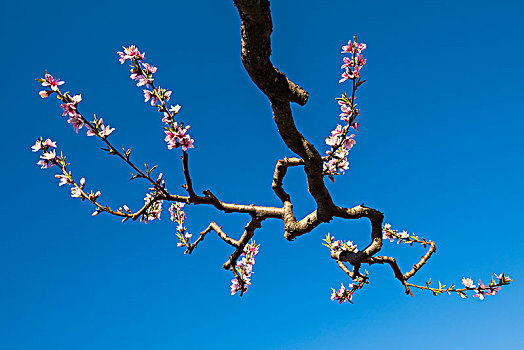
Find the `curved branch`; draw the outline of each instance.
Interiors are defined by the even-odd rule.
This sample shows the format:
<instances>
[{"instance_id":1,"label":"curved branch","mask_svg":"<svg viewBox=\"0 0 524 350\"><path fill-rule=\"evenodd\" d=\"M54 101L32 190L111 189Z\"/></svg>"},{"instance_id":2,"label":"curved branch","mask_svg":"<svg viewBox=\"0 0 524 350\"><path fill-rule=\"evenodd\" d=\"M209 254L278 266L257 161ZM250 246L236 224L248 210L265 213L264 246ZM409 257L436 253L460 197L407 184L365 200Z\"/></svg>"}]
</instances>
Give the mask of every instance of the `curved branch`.
<instances>
[{"instance_id":1,"label":"curved branch","mask_svg":"<svg viewBox=\"0 0 524 350\"><path fill-rule=\"evenodd\" d=\"M415 275L418 270L423 266L436 250L436 246L434 242L429 242L430 246L430 247L427 253L423 256L422 256L420 261L416 264L414 264L412 270L409 271L405 273L403 277L406 281L410 278Z\"/></svg>"},{"instance_id":2,"label":"curved branch","mask_svg":"<svg viewBox=\"0 0 524 350\"><path fill-rule=\"evenodd\" d=\"M353 208L348 208L336 207L335 216L348 219L358 219L364 217L368 218L371 222L372 229L371 232L371 243L363 250L353 253L346 250L338 251L331 254L331 257L337 260L348 262L353 265L360 263L376 254L382 248L382 229L383 215L380 211L366 207L362 204Z\"/></svg>"},{"instance_id":3,"label":"curved branch","mask_svg":"<svg viewBox=\"0 0 524 350\"><path fill-rule=\"evenodd\" d=\"M290 102L295 102L301 105L306 105L308 94L303 89L294 84L282 73L277 70L270 61L272 24L269 4L269 0L234 0L241 19L241 32L242 42L241 57L245 68L253 81L270 100L276 124L282 139L288 147L305 161L305 170L307 177L309 191L314 198L318 208L317 217L320 222L327 222L331 220L334 207L332 199L324 183L323 176L323 160L319 153L312 144L308 142L296 127L291 113Z\"/></svg>"},{"instance_id":4,"label":"curved branch","mask_svg":"<svg viewBox=\"0 0 524 350\"><path fill-rule=\"evenodd\" d=\"M291 200L289 195L283 188L283 179L287 172L287 168L291 166L297 166L306 164L302 159L296 158L289 158L285 158L277 161L273 178L272 187L275 193L280 199L284 205Z\"/></svg>"},{"instance_id":5,"label":"curved branch","mask_svg":"<svg viewBox=\"0 0 524 350\"><path fill-rule=\"evenodd\" d=\"M270 59L271 53L271 35L273 27L270 11L270 5L268 0L233 0L236 5L242 22L241 27L242 44L241 49L241 59L245 68L252 80L263 93L267 95L269 99L294 102L302 106L306 104L308 97L308 93L303 89L289 80L284 74L274 67Z\"/></svg>"}]
</instances>

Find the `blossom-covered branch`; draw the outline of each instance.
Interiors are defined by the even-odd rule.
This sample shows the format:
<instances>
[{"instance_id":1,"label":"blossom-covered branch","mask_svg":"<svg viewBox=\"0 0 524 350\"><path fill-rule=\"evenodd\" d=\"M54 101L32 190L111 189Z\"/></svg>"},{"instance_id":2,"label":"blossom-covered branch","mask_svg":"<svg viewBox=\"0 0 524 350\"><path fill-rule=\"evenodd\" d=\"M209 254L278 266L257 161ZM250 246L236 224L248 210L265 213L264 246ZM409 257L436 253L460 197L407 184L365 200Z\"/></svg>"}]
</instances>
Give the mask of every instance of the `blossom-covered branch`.
<instances>
[{"instance_id":1,"label":"blossom-covered branch","mask_svg":"<svg viewBox=\"0 0 524 350\"><path fill-rule=\"evenodd\" d=\"M339 175L349 169L349 163L347 158L351 149L356 144L354 132L350 134L350 129L358 132L359 122L356 120L360 113L355 102L357 89L366 81L360 78L360 71L366 62L362 53L366 48L366 44L357 42L357 36L355 35L353 40L350 40L347 45L342 47L342 53L347 53L351 55L343 58L344 63L341 68L345 70L339 82L339 84L351 79L352 85L352 92L350 97L344 92L341 97L337 99L341 109L340 120L345 121L346 125L343 126L339 124L331 133L331 137L326 139L326 144L332 147L327 151L327 155L324 159L324 173L334 182L334 176Z\"/></svg>"},{"instance_id":2,"label":"blossom-covered branch","mask_svg":"<svg viewBox=\"0 0 524 350\"><path fill-rule=\"evenodd\" d=\"M421 245L425 248L429 247L428 251L417 264L414 264L412 269L403 275L394 257L376 256L365 259L361 262L369 265L378 264L390 264L395 276L404 286L407 294L414 296L409 287L430 291L436 296L443 293L451 294L456 293L463 298L467 298L467 292L470 291L476 292L473 296L483 300L486 295L496 295L502 286L508 285L513 280L503 274L495 275L498 281L496 281L492 278L488 286L482 283L479 279L479 286L474 285L471 278L463 278L462 282L466 288L458 288L453 284L447 287L439 282L438 288L431 286L432 282L431 279L424 285L413 284L408 282L427 261L437 249L435 243L426 239L413 234L409 235L407 231L400 231L392 229L390 224L383 224L383 238L392 242L397 241L397 244L403 243L412 246L415 242ZM358 288L351 284L352 289L348 290L342 285L341 289L337 292L333 289L332 301L335 298L341 303L345 301L350 301L355 291L362 288L364 284L368 283L368 272L364 275L360 274L359 269L362 263L354 264L354 271L350 271L341 260L337 259L337 262L342 270L349 276L352 281L360 281L364 277L367 283L361 283ZM335 238L328 233L325 238L323 245L329 248L332 256L335 255L339 257L347 256L349 254L358 252L357 246L350 241L335 240Z\"/></svg>"},{"instance_id":3,"label":"blossom-covered branch","mask_svg":"<svg viewBox=\"0 0 524 350\"><path fill-rule=\"evenodd\" d=\"M131 179L144 178L150 185L144 199L144 205L134 213L126 205L116 210L98 203L100 191L87 193L83 177L77 184L68 170L64 155L56 155L56 143L48 139L39 138L32 151L43 151L38 163L43 169L57 165L62 173L56 175L61 185L71 185L71 195L90 202L97 207L93 215L104 212L120 217L125 221L129 219L147 222L160 218L165 202L171 202L169 209L171 220L177 225L174 229L178 247L185 247L185 253L192 253L209 232L215 231L220 238L234 249L222 267L234 274L230 293L243 295L251 283L252 268L259 250L253 239L257 230L267 218L283 221L284 237L290 241L310 232L323 223L328 223L335 217L349 220L368 219L370 223L370 243L360 251L352 241L341 241L328 234L323 244L330 249L330 255L353 282L334 291L331 298L341 303L352 300L354 293L369 283L369 272L360 273L361 264L388 264L408 294L412 294L410 288L429 290L435 294L456 292L464 298L468 291L474 291L479 298L497 293L501 287L513 281L501 273L488 285L474 285L471 279L463 279L464 288L446 287L439 284L439 288L432 287L429 281L424 287L407 282L419 271L436 250L435 243L418 236L392 230L388 224L383 225L384 213L363 204L349 208L336 205L324 181L326 177L334 182L336 175L344 174L349 168L349 152L356 143L355 136L359 129L360 112L356 103L356 91L365 82L360 75L366 62L363 52L367 44L357 42L356 36L342 47L343 59L341 83L351 82L351 94L343 93L337 100L341 110L339 117L344 123L337 125L325 142L330 148L324 157L296 128L290 104L306 105L309 95L304 89L294 83L271 63L271 35L273 27L268 0L234 0L241 20L241 57L243 65L254 83L269 100L278 132L286 146L295 156L282 158L277 161L271 186L280 203L274 206L254 204L241 204L224 202L208 188L199 195L190 175L189 150L195 147L195 141L189 134L190 126L179 119L181 105L168 105L173 92L155 84L156 67L145 61L145 54L132 44L118 52L120 64L130 63L130 77L142 90L144 101L160 112L163 124L163 137L168 149L181 149L183 185L186 195L168 192L161 172L155 180L151 173L157 168L144 164L145 169L137 166L131 159L131 148L119 150L108 139L115 130L95 115L90 121L78 111L82 98L80 94L72 96L59 90L64 82L46 73L44 78L37 79L46 88L38 93L43 99L55 94L61 102L62 113L77 133L86 125L87 136L95 136L105 144L103 150L122 159L133 170ZM209 205L224 213L240 213L249 215L249 220L241 236L236 240L224 232L213 220L195 241L191 242L192 235L185 225L187 217L184 210L186 204ZM295 216L291 197L284 187L284 179L290 167L304 170L307 181L307 190L314 200L316 206L301 219ZM394 257L378 256L385 239L399 243L420 244L429 251L403 275Z\"/></svg>"}]
</instances>

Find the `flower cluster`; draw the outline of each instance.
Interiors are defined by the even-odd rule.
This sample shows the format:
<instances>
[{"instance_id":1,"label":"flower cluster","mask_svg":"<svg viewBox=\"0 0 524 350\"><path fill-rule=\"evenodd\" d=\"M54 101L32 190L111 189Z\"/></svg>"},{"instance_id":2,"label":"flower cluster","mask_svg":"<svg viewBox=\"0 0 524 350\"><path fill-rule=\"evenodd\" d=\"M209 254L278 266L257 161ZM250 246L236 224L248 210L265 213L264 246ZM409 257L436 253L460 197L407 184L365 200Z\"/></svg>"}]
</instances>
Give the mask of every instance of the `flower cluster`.
<instances>
[{"instance_id":1,"label":"flower cluster","mask_svg":"<svg viewBox=\"0 0 524 350\"><path fill-rule=\"evenodd\" d=\"M175 121L170 128L166 128L165 132L166 134L165 140L168 144L168 149L176 148L182 146L183 151L185 151L189 148L194 148L193 144L194 140L190 138L190 136L186 133L190 126L181 127L183 126L181 124L180 128Z\"/></svg>"},{"instance_id":2,"label":"flower cluster","mask_svg":"<svg viewBox=\"0 0 524 350\"><path fill-rule=\"evenodd\" d=\"M189 148L193 148L194 141L187 132L190 126L188 125L184 127L184 123L182 121L179 126L174 117L179 113L181 106L178 105L167 107L166 102L170 100L172 91L155 86L153 82L153 74L157 72L157 68L143 61L146 53L142 53L133 45L127 48L124 47L124 52L118 52L122 65L128 58L131 62L131 73L130 78L137 81L137 86L147 85L152 90L144 89L144 102L149 102L152 106L157 107L159 113L163 113L162 122L168 125L164 127L166 135L165 140L169 149L181 147L185 152Z\"/></svg>"},{"instance_id":3,"label":"flower cluster","mask_svg":"<svg viewBox=\"0 0 524 350\"><path fill-rule=\"evenodd\" d=\"M346 242L339 240L335 240L334 236L330 236L329 232L323 240L324 241L323 245L329 248L331 253L344 250L351 252L356 253L358 252L357 245L353 244L353 242L351 241L346 241Z\"/></svg>"},{"instance_id":4,"label":"flower cluster","mask_svg":"<svg viewBox=\"0 0 524 350\"><path fill-rule=\"evenodd\" d=\"M347 159L350 150L356 142L354 139L355 135L351 129L358 132L359 123L355 120L360 113L355 102L356 89L366 81L360 78L360 70L366 61L363 57L362 52L366 47L366 44L358 43L355 35L354 41L348 41L348 45L342 47L342 52L351 54L352 58L346 57L343 58L344 64L342 67L345 71L342 75L341 83L351 79L352 83L352 94L349 98L345 92L341 97L337 99L341 109L340 119L347 124L343 126L339 124L331 133L330 137L326 138L326 144L332 147L327 151L327 155L324 159L324 172L334 183L334 175L339 175L349 169L349 163Z\"/></svg>"},{"instance_id":5,"label":"flower cluster","mask_svg":"<svg viewBox=\"0 0 524 350\"><path fill-rule=\"evenodd\" d=\"M98 119L95 114L94 119L91 123L92 126L88 125L87 126L88 131L87 132L87 136L97 136L101 138L105 138L111 134L115 129L116 128L112 128L108 125L105 126L103 123L103 118Z\"/></svg>"},{"instance_id":6,"label":"flower cluster","mask_svg":"<svg viewBox=\"0 0 524 350\"><path fill-rule=\"evenodd\" d=\"M366 44L362 43L357 43L357 39L356 34L353 40L348 41L348 45L343 46L341 53L349 53L351 57L343 57L344 64L340 67L346 71L342 73L342 77L339 82L340 83L350 79L360 78L360 71L365 64L367 60L363 58L362 51L366 49Z\"/></svg>"},{"instance_id":7,"label":"flower cluster","mask_svg":"<svg viewBox=\"0 0 524 350\"><path fill-rule=\"evenodd\" d=\"M150 193L147 193L144 199L145 203L148 204L147 208L142 216L140 221L143 222L145 221L146 224L150 221L157 219L161 220L160 219L160 217L162 210L162 206L163 202L164 201L155 199Z\"/></svg>"},{"instance_id":8,"label":"flower cluster","mask_svg":"<svg viewBox=\"0 0 524 350\"><path fill-rule=\"evenodd\" d=\"M63 102L60 106L63 110L62 116L68 116L68 123L71 124L76 133L86 124L87 130L87 136L98 136L102 138L106 138L116 129L109 126L103 126L103 119L97 120L96 115L94 120L90 122L87 121L78 110L78 105L82 100L81 94L70 96L68 92L62 94L58 87L60 85L64 84L64 82L54 78L46 72L45 77L36 80L42 83L43 86L50 86L51 90L40 91L39 94L42 98L47 98L51 93L56 92L59 100Z\"/></svg>"},{"instance_id":9,"label":"flower cluster","mask_svg":"<svg viewBox=\"0 0 524 350\"><path fill-rule=\"evenodd\" d=\"M43 153L40 157L40 159L37 163L43 169L49 168L54 165L58 165L62 158L58 156L57 157L55 147L56 149L56 142L46 138L45 142L42 137L39 137L36 142L31 148L34 153L42 149Z\"/></svg>"},{"instance_id":10,"label":"flower cluster","mask_svg":"<svg viewBox=\"0 0 524 350\"><path fill-rule=\"evenodd\" d=\"M497 292L501 290L501 286L507 284L513 280L508 277L510 276L505 276L503 272L499 275L495 274L494 275L498 280L496 283L493 277L488 285L483 284L479 278L479 283L478 287L473 284L473 280L470 278L463 278L462 283L466 288L466 290L473 290L476 294L473 295L473 297L477 297L481 300L483 300L485 296L493 296L497 294ZM462 298L466 298L465 293L458 293Z\"/></svg>"},{"instance_id":11,"label":"flower cluster","mask_svg":"<svg viewBox=\"0 0 524 350\"><path fill-rule=\"evenodd\" d=\"M382 232L383 234L383 239L388 239L392 242L396 239L398 239L398 243L402 242L402 240L406 239L410 236L409 235L405 230L399 233L398 230L392 230L390 224L385 224L384 223Z\"/></svg>"},{"instance_id":12,"label":"flower cluster","mask_svg":"<svg viewBox=\"0 0 524 350\"><path fill-rule=\"evenodd\" d=\"M92 191L88 194L84 192L85 185L86 183L85 178L81 178L79 184L75 183L70 172L67 171L67 167L68 163L66 163L65 158L62 153L58 156L55 149L51 149L56 147L56 142L47 139L44 141L42 137L39 137L36 142L31 148L33 152L41 151L44 153L40 156L41 160L37 164L41 166L42 169L49 168L54 165L58 166L62 172L61 174L56 174L55 176L59 181L59 186L66 185L71 185L71 197L80 198L83 200L87 199L95 204L98 198L101 194L100 190L95 193Z\"/></svg>"},{"instance_id":13,"label":"flower cluster","mask_svg":"<svg viewBox=\"0 0 524 350\"><path fill-rule=\"evenodd\" d=\"M171 215L171 220L177 224L176 232L177 231L176 235L179 240L177 244L178 247L186 247L190 249L191 245L189 241L192 236L183 225L186 218L186 214L182 209L185 204L183 203L174 203L170 205L169 211Z\"/></svg>"},{"instance_id":14,"label":"flower cluster","mask_svg":"<svg viewBox=\"0 0 524 350\"><path fill-rule=\"evenodd\" d=\"M352 303L352 297L355 291L363 288L365 284L368 284L368 274L367 270L365 275L358 274L350 275L350 277L354 283L350 283L347 288L342 284L338 291L332 288L331 300L337 300L340 304L347 301ZM334 236L332 236L328 233L323 241L324 241L323 245L330 249L330 253L334 253L340 251L348 251L354 253L358 252L357 246L351 241L347 241L335 240Z\"/></svg>"},{"instance_id":15,"label":"flower cluster","mask_svg":"<svg viewBox=\"0 0 524 350\"><path fill-rule=\"evenodd\" d=\"M338 291L332 288L331 301L337 300L341 304L346 301L352 303L352 298L354 294L357 290L361 289L367 284L369 284L368 277L368 273L366 270L366 274L354 277L353 280L356 283L349 283L347 289L341 282L341 286Z\"/></svg>"},{"instance_id":16,"label":"flower cluster","mask_svg":"<svg viewBox=\"0 0 524 350\"><path fill-rule=\"evenodd\" d=\"M408 286L431 291L436 296L443 293L447 293L449 295L452 293L456 293L464 299L468 298L467 292L471 291L475 293L472 297L477 297L482 300L487 296L494 296L500 291L502 286L508 285L514 280L501 273L500 275L494 274L497 281L492 277L489 285L484 285L480 279L477 287L471 278L462 278L462 284L466 287L462 288L457 288L454 283L451 286L447 287L439 282L438 287L431 287L432 282L431 279L425 283L425 286L420 286L409 283L406 283Z\"/></svg>"},{"instance_id":17,"label":"flower cluster","mask_svg":"<svg viewBox=\"0 0 524 350\"><path fill-rule=\"evenodd\" d=\"M117 52L120 57L119 61L122 64L129 59L132 63L130 72L131 72L130 78L137 81L137 86L148 85L153 81L152 74L156 72L157 68L143 62L145 58L145 52L141 53L134 45L129 46L131 47L125 48L124 46L124 52Z\"/></svg>"},{"instance_id":18,"label":"flower cluster","mask_svg":"<svg viewBox=\"0 0 524 350\"><path fill-rule=\"evenodd\" d=\"M339 303L340 304L347 301L351 302L354 292L353 290L354 284L348 284L348 290L341 282L341 286L339 290L337 292L336 290L332 288L332 292L331 299L333 301L336 299Z\"/></svg>"},{"instance_id":19,"label":"flower cluster","mask_svg":"<svg viewBox=\"0 0 524 350\"><path fill-rule=\"evenodd\" d=\"M408 234L408 232L404 230L400 232L397 230L391 229L391 224L384 224L382 229L383 239L389 239L391 243L397 240L397 244L403 243L406 244L413 245L413 243L419 243L425 247L432 242L413 234Z\"/></svg>"},{"instance_id":20,"label":"flower cluster","mask_svg":"<svg viewBox=\"0 0 524 350\"><path fill-rule=\"evenodd\" d=\"M241 283L237 278L231 279L231 295L235 295L239 290L242 294L247 291L249 285L251 285L251 277L253 266L255 263L255 257L258 253L260 245L255 244L255 241L252 241L245 246L242 254L236 264L235 268L237 273L241 280Z\"/></svg>"},{"instance_id":21,"label":"flower cluster","mask_svg":"<svg viewBox=\"0 0 524 350\"><path fill-rule=\"evenodd\" d=\"M41 85L44 86L49 87L52 89L50 90L43 90L39 92L39 94L42 98L46 98L54 92L58 92L58 86L64 84L64 81L60 81L59 79L56 79L52 76L46 72L45 77L40 79L35 79L43 84Z\"/></svg>"}]
</instances>

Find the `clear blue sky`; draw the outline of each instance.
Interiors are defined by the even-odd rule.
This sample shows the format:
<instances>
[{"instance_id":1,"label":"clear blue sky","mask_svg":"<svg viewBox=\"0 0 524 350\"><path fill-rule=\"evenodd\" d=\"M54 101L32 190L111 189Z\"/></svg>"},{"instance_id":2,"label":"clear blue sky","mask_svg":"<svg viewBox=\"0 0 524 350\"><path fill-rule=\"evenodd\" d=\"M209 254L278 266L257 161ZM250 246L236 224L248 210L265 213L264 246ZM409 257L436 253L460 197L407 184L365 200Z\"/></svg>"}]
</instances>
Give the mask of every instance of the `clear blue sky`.
<instances>
[{"instance_id":1,"label":"clear blue sky","mask_svg":"<svg viewBox=\"0 0 524 350\"><path fill-rule=\"evenodd\" d=\"M31 1L3 1L0 5L0 26L2 79L1 120L6 157L0 173L2 186L0 249L0 349L228 349L235 346L253 349L314 349L363 346L414 349L524 348L522 226L524 170L522 136L524 121L522 107L524 8L522 1L273 1L273 63L311 94L306 107L293 106L297 126L323 153L325 136L337 125L339 109L334 99L348 86L338 85L342 56L339 49L355 32L368 47L363 75L369 81L360 89L361 129L350 157L351 171L329 186L338 205L352 206L363 202L384 212L388 223L437 241L437 253L415 279L422 284L429 277L447 284L459 281L464 276L488 280L493 273L503 271L518 280L495 296L480 300L415 292L415 298L407 297L387 267L371 267L371 284L355 295L355 305L339 305L329 299L331 289L348 280L320 243L326 232L365 246L369 238L369 223L336 220L291 243L283 238L282 222L266 220L255 238L261 244L251 288L243 298L229 296L230 273L220 267L232 250L215 236L209 238L190 256L184 256L174 237L175 226L165 213L161 220L149 224L125 223L107 215L91 218L92 206L70 197L67 187L58 188L54 170L40 171L30 147L38 136L51 137L68 157L73 175L102 191L102 200L113 207L141 205L147 183L127 183L128 168L103 153L97 140L72 132L55 99L41 100L35 80L46 70L66 81L68 91L83 94L82 111L88 115L97 114L117 130L111 137L115 145L133 146L136 163L158 164L173 192L183 193L179 151L167 151L158 114L146 103L115 54L123 45L136 44L157 67L156 82L174 91L172 100L182 105L181 118L190 124L196 147L191 153L191 170L197 190L211 189L225 201L279 205L270 185L276 159L293 155L278 137L267 100L252 83L240 63L239 17L231 1L169 1L148 5L143 1L58 2ZM214 220L233 236L238 237L249 217L223 214L212 208L188 207L187 228L196 234ZM293 168L284 183L293 196L298 217L314 209L302 172ZM386 244L382 253L395 256L405 270L423 255L423 249Z\"/></svg>"}]
</instances>

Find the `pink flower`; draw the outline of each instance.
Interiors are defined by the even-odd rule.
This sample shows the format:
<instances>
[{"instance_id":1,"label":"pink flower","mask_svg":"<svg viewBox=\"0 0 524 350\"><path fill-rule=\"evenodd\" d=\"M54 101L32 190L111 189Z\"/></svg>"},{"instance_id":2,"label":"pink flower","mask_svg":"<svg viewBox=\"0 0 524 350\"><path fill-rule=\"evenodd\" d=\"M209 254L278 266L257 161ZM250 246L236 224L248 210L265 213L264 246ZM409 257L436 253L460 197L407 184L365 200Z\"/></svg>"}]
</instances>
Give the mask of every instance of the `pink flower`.
<instances>
[{"instance_id":1,"label":"pink flower","mask_svg":"<svg viewBox=\"0 0 524 350\"><path fill-rule=\"evenodd\" d=\"M76 105L73 103L65 103L60 105L60 107L64 109L64 111L62 115L63 116L69 115L70 116L75 116L77 112L76 111Z\"/></svg>"},{"instance_id":2,"label":"pink flower","mask_svg":"<svg viewBox=\"0 0 524 350\"><path fill-rule=\"evenodd\" d=\"M143 92L144 92L144 96L145 100L144 102L148 102L151 98L151 105L153 106L158 102L158 98L155 96L154 92L144 89Z\"/></svg>"},{"instance_id":3,"label":"pink flower","mask_svg":"<svg viewBox=\"0 0 524 350\"><path fill-rule=\"evenodd\" d=\"M484 300L484 291L483 291L479 289L476 290L477 294L474 294L473 297L478 297L480 301L481 300Z\"/></svg>"},{"instance_id":4,"label":"pink flower","mask_svg":"<svg viewBox=\"0 0 524 350\"><path fill-rule=\"evenodd\" d=\"M327 140L325 141L327 145L331 146L335 146L337 144L338 138L334 137L330 137L325 139Z\"/></svg>"},{"instance_id":5,"label":"pink flower","mask_svg":"<svg viewBox=\"0 0 524 350\"><path fill-rule=\"evenodd\" d=\"M347 135L343 142L342 146L348 150L350 150L356 143L356 141L352 138L356 135L354 134L352 134L348 136Z\"/></svg>"},{"instance_id":6,"label":"pink flower","mask_svg":"<svg viewBox=\"0 0 524 350\"><path fill-rule=\"evenodd\" d=\"M342 135L344 131L342 126L339 124L338 124L335 130L331 131L331 133L332 137L336 137Z\"/></svg>"},{"instance_id":7,"label":"pink flower","mask_svg":"<svg viewBox=\"0 0 524 350\"><path fill-rule=\"evenodd\" d=\"M143 53L141 53L135 45L132 45L128 48L124 48L124 50L126 54L130 59L143 60L145 57L145 52Z\"/></svg>"},{"instance_id":8,"label":"pink flower","mask_svg":"<svg viewBox=\"0 0 524 350\"><path fill-rule=\"evenodd\" d=\"M110 128L110 126L108 125L104 127L104 125L102 125L101 128L101 137L106 137L110 135L115 129L116 128Z\"/></svg>"},{"instance_id":9,"label":"pink flower","mask_svg":"<svg viewBox=\"0 0 524 350\"><path fill-rule=\"evenodd\" d=\"M50 151L45 153L44 153L40 156L41 158L42 159L50 161L55 159L57 158L55 149Z\"/></svg>"},{"instance_id":10,"label":"pink flower","mask_svg":"<svg viewBox=\"0 0 524 350\"><path fill-rule=\"evenodd\" d=\"M60 186L61 186L65 184L70 184L72 183L68 175L66 174L55 174L57 175L53 175L60 180L59 185Z\"/></svg>"},{"instance_id":11,"label":"pink flower","mask_svg":"<svg viewBox=\"0 0 524 350\"><path fill-rule=\"evenodd\" d=\"M335 292L335 289L332 289L333 291L331 298L332 301L336 299L339 303L340 304L341 304L346 301L351 301L353 293L351 289L353 289L353 284L349 284L348 286L350 289L346 289L344 285L342 283L341 286L339 290Z\"/></svg>"},{"instance_id":12,"label":"pink flower","mask_svg":"<svg viewBox=\"0 0 524 350\"><path fill-rule=\"evenodd\" d=\"M497 294L497 292L501 290L501 287L496 287L490 286L488 291L485 292L486 295L490 295L493 296Z\"/></svg>"},{"instance_id":13,"label":"pink flower","mask_svg":"<svg viewBox=\"0 0 524 350\"><path fill-rule=\"evenodd\" d=\"M57 91L59 86L65 83L63 82L65 81L61 81L58 79L52 78L54 77L47 73L45 75L45 80L46 81L42 82L42 86L48 86L50 87L52 91Z\"/></svg>"},{"instance_id":14,"label":"pink flower","mask_svg":"<svg viewBox=\"0 0 524 350\"><path fill-rule=\"evenodd\" d=\"M405 239L409 237L409 233L408 235L407 231L403 230L405 231L403 231L398 234L401 239Z\"/></svg>"},{"instance_id":15,"label":"pink flower","mask_svg":"<svg viewBox=\"0 0 524 350\"><path fill-rule=\"evenodd\" d=\"M185 135L183 138L179 139L179 141L182 146L183 151L185 151L189 148L194 148L193 144L194 140L190 138L190 136L189 135Z\"/></svg>"},{"instance_id":16,"label":"pink flower","mask_svg":"<svg viewBox=\"0 0 524 350\"><path fill-rule=\"evenodd\" d=\"M32 152L36 152L41 149L42 149L41 145L41 141L39 140L37 140L35 144L36 145L31 146Z\"/></svg>"},{"instance_id":17,"label":"pink flower","mask_svg":"<svg viewBox=\"0 0 524 350\"><path fill-rule=\"evenodd\" d=\"M71 102L65 103L60 105L64 110L62 116L65 116L69 114L71 116L75 116L77 113L77 107L78 103L82 101L81 95L76 95L71 98Z\"/></svg>"},{"instance_id":18,"label":"pink flower","mask_svg":"<svg viewBox=\"0 0 524 350\"><path fill-rule=\"evenodd\" d=\"M367 60L363 58L363 56L364 55L360 54L357 56L358 62L358 63L361 67L362 66L366 63Z\"/></svg>"},{"instance_id":19,"label":"pink flower","mask_svg":"<svg viewBox=\"0 0 524 350\"><path fill-rule=\"evenodd\" d=\"M339 83L345 82L346 80L353 79L354 77L354 76L349 70L345 70L347 71L341 74L342 78L339 81Z\"/></svg>"},{"instance_id":20,"label":"pink flower","mask_svg":"<svg viewBox=\"0 0 524 350\"><path fill-rule=\"evenodd\" d=\"M463 278L462 280L462 284L468 288L473 288L477 287L473 284L473 280L470 278Z\"/></svg>"},{"instance_id":21,"label":"pink flower","mask_svg":"<svg viewBox=\"0 0 524 350\"><path fill-rule=\"evenodd\" d=\"M122 65L128 58L127 55L122 52L118 52L116 53L120 56L119 60Z\"/></svg>"},{"instance_id":22,"label":"pink flower","mask_svg":"<svg viewBox=\"0 0 524 350\"><path fill-rule=\"evenodd\" d=\"M181 106L177 104L176 106L172 106L172 104L170 108L169 107L169 112L170 112L174 115L178 114L180 110ZM170 91L169 92L170 94Z\"/></svg>"},{"instance_id":23,"label":"pink flower","mask_svg":"<svg viewBox=\"0 0 524 350\"><path fill-rule=\"evenodd\" d=\"M349 42L348 40L348 45L342 47L342 49L341 53L352 53L353 51L353 44L351 40Z\"/></svg>"},{"instance_id":24,"label":"pink flower","mask_svg":"<svg viewBox=\"0 0 524 350\"><path fill-rule=\"evenodd\" d=\"M71 124L76 132L77 134L78 132L78 130L82 128L84 124L83 118L78 114L75 115L69 118L68 123Z\"/></svg>"},{"instance_id":25,"label":"pink flower","mask_svg":"<svg viewBox=\"0 0 524 350\"><path fill-rule=\"evenodd\" d=\"M81 188L76 187L72 187L71 190L71 197L75 197L78 198L82 197L82 193L80 189Z\"/></svg>"},{"instance_id":26,"label":"pink flower","mask_svg":"<svg viewBox=\"0 0 524 350\"><path fill-rule=\"evenodd\" d=\"M133 45L132 45L128 48L122 47L124 48L124 52L117 52L120 57L119 61L122 65L127 59L142 61L145 57L145 53L140 53L137 48Z\"/></svg>"},{"instance_id":27,"label":"pink flower","mask_svg":"<svg viewBox=\"0 0 524 350\"><path fill-rule=\"evenodd\" d=\"M140 68L134 67L132 67L130 71L131 73L130 78L134 80L136 80L138 78L144 76L141 73L141 72Z\"/></svg>"},{"instance_id":28,"label":"pink flower","mask_svg":"<svg viewBox=\"0 0 524 350\"><path fill-rule=\"evenodd\" d=\"M54 150L50 153L48 153L49 149L52 148L56 148L56 143L55 141L51 141L51 139L47 139L44 141L40 136L32 147L31 145L31 150L34 152L41 150L43 150L44 154L39 157L44 160L46 164L45 165L45 169L49 160L52 160L59 157L56 157L56 153ZM44 168L44 164L41 162L36 163L43 166L41 167Z\"/></svg>"},{"instance_id":29,"label":"pink flower","mask_svg":"<svg viewBox=\"0 0 524 350\"><path fill-rule=\"evenodd\" d=\"M45 147L49 147L56 148L56 142L51 140L51 138L50 140L49 138L45 140L44 145Z\"/></svg>"},{"instance_id":30,"label":"pink flower","mask_svg":"<svg viewBox=\"0 0 524 350\"><path fill-rule=\"evenodd\" d=\"M48 166L50 167L54 164L50 164L47 160L39 160L37 163L37 165L40 165L42 170L43 169L48 168Z\"/></svg>"},{"instance_id":31,"label":"pink flower","mask_svg":"<svg viewBox=\"0 0 524 350\"><path fill-rule=\"evenodd\" d=\"M89 136L95 136L96 134L94 129L93 129L88 125L86 125L87 130L86 135Z\"/></svg>"},{"instance_id":32,"label":"pink flower","mask_svg":"<svg viewBox=\"0 0 524 350\"><path fill-rule=\"evenodd\" d=\"M176 144L176 137L174 133L168 130L163 131L165 132L166 136L164 140L167 142L168 142L168 148L170 149L174 148L172 145L174 140Z\"/></svg>"},{"instance_id":33,"label":"pink flower","mask_svg":"<svg viewBox=\"0 0 524 350\"><path fill-rule=\"evenodd\" d=\"M149 80L145 77L143 76L139 76L139 79L137 84L135 85L140 86L147 85L149 84ZM152 78L151 80L153 80Z\"/></svg>"},{"instance_id":34,"label":"pink flower","mask_svg":"<svg viewBox=\"0 0 524 350\"><path fill-rule=\"evenodd\" d=\"M149 65L149 64L144 62L143 64L142 62L142 64L147 71L152 74L153 72L154 74L157 70L157 68L153 66Z\"/></svg>"},{"instance_id":35,"label":"pink flower","mask_svg":"<svg viewBox=\"0 0 524 350\"><path fill-rule=\"evenodd\" d=\"M165 112L163 113L164 117L162 118L162 122L168 124L172 123L173 121L173 119L169 113Z\"/></svg>"},{"instance_id":36,"label":"pink flower","mask_svg":"<svg viewBox=\"0 0 524 350\"><path fill-rule=\"evenodd\" d=\"M240 289L240 286L237 279L236 278L231 280L231 295L233 295L237 293Z\"/></svg>"},{"instance_id":37,"label":"pink flower","mask_svg":"<svg viewBox=\"0 0 524 350\"><path fill-rule=\"evenodd\" d=\"M341 67L341 69L346 69L354 65L354 63L351 59L347 57L343 57L343 61L344 63ZM340 100L339 102L341 102Z\"/></svg>"},{"instance_id":38,"label":"pink flower","mask_svg":"<svg viewBox=\"0 0 524 350\"><path fill-rule=\"evenodd\" d=\"M72 101L76 106L80 101L81 103L82 99L81 94L77 95L76 95L72 97Z\"/></svg>"},{"instance_id":39,"label":"pink flower","mask_svg":"<svg viewBox=\"0 0 524 350\"><path fill-rule=\"evenodd\" d=\"M353 71L354 77L358 78L359 76L360 78L359 72L361 67L359 66L355 66L354 69L354 73Z\"/></svg>"},{"instance_id":40,"label":"pink flower","mask_svg":"<svg viewBox=\"0 0 524 350\"><path fill-rule=\"evenodd\" d=\"M355 243L354 245L352 241L347 241L346 244L347 247L350 252L354 252L354 253L358 252L357 246Z\"/></svg>"}]
</instances>

